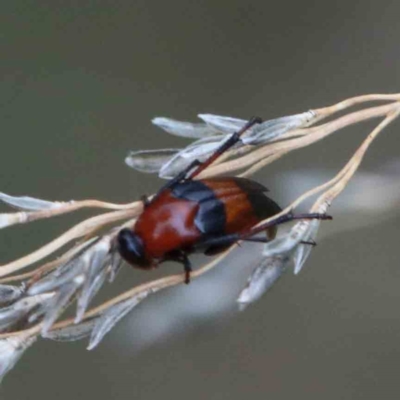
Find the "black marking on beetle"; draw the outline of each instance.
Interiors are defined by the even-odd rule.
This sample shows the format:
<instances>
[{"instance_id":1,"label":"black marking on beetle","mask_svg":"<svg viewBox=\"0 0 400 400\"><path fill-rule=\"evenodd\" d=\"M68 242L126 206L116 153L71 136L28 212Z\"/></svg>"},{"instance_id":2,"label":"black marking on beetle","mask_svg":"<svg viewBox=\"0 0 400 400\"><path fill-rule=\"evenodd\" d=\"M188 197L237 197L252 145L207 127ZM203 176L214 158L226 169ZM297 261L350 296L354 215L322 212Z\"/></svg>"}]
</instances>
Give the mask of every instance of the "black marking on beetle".
<instances>
[{"instance_id":1,"label":"black marking on beetle","mask_svg":"<svg viewBox=\"0 0 400 400\"><path fill-rule=\"evenodd\" d=\"M235 182L247 195L247 197L252 206L254 212L256 216L260 221L267 218L271 217L277 214L282 211L279 205L263 193L269 190L262 185L256 182L243 178L234 178Z\"/></svg>"},{"instance_id":2,"label":"black marking on beetle","mask_svg":"<svg viewBox=\"0 0 400 400\"><path fill-rule=\"evenodd\" d=\"M200 181L188 181L177 184L172 190L172 193L174 197L191 201L198 202L199 208L194 223L203 235L215 234L223 234L226 221L226 216L224 203L216 196L213 190Z\"/></svg>"}]
</instances>

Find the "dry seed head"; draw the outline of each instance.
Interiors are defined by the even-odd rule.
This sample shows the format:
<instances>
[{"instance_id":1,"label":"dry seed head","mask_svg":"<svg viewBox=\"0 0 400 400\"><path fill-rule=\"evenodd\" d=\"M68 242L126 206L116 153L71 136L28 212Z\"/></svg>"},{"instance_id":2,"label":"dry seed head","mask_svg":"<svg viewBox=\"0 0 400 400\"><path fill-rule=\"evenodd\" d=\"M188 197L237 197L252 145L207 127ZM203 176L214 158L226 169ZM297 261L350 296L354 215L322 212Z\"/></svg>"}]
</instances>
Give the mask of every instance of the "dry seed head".
<instances>
[{"instance_id":1,"label":"dry seed head","mask_svg":"<svg viewBox=\"0 0 400 400\"><path fill-rule=\"evenodd\" d=\"M77 340L90 335L89 349L93 349L118 321L152 293L182 283L184 278L181 273L139 285L94 308L90 308L91 301L105 282L113 282L122 262L113 247L113 239L119 228L127 224L131 225L142 209L141 202L115 204L94 200L55 202L27 197L15 197L0 192L0 201L22 210L15 213L0 214L0 228L72 212L82 208L95 208L112 211L83 221L37 251L0 267L2 282L19 282L15 285L0 284L0 329L4 330L0 337L0 352L1 356L0 377L10 370L25 350L40 336L56 340ZM398 115L400 108L400 94L390 95L367 95L345 100L335 105L267 121L251 129L243 136L243 140L203 173L199 177L212 176L234 171L248 175L292 151L312 144L344 127L379 116L384 119L370 134L347 164L334 178L302 195L282 212L293 210L304 200L319 193L319 197L311 208L311 212L325 213L329 205L347 184L357 169L367 149L379 132ZM145 172L157 172L163 178L174 175L195 159L207 157L235 131L241 128L247 120L208 114L199 114L203 122L193 123L176 121L168 118L154 118L153 123L171 134L198 140L183 149L144 150L131 152L126 161L129 166ZM255 301L272 286L293 262L295 274L301 270L312 249L311 245L303 243L313 241L321 224L319 220L299 221L287 232L265 246L260 259L238 299L241 309ZM71 246L63 255L19 275L12 275L45 259L64 246ZM234 247L192 273L193 280L217 265ZM364 108L324 123L319 122L355 104L363 104ZM65 310L73 304L77 304L76 317L57 322ZM387 101L385 105L367 106L369 101ZM110 230L100 237L97 232L106 228ZM85 237L83 243L76 241Z\"/></svg>"}]
</instances>

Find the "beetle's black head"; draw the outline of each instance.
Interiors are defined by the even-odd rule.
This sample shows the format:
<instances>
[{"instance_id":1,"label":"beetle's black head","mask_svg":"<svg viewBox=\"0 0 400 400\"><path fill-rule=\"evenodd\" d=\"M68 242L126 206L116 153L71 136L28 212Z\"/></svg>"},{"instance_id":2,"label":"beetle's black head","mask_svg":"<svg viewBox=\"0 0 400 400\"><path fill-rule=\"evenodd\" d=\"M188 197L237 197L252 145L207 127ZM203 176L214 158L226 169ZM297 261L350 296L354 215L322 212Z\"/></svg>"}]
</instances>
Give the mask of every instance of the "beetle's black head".
<instances>
[{"instance_id":1,"label":"beetle's black head","mask_svg":"<svg viewBox=\"0 0 400 400\"><path fill-rule=\"evenodd\" d=\"M151 264L146 256L141 238L130 229L125 228L120 231L117 236L117 249L122 258L130 264L137 267L142 268L148 268Z\"/></svg>"}]
</instances>

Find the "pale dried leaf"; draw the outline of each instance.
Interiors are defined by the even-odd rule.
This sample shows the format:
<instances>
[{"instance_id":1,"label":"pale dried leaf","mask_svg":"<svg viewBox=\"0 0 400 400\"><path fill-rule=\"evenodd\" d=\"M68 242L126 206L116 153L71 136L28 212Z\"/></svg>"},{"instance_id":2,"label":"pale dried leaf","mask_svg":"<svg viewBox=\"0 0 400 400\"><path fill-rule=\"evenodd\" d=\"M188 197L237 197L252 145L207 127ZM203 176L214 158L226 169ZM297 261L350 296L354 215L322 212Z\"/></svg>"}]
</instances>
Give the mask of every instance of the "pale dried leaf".
<instances>
[{"instance_id":1,"label":"pale dried leaf","mask_svg":"<svg viewBox=\"0 0 400 400\"><path fill-rule=\"evenodd\" d=\"M0 192L0 201L1 201L11 206L25 210L35 211L42 210L47 210L57 208L67 203L59 202L54 202L35 198L26 196L13 196Z\"/></svg>"},{"instance_id":2,"label":"pale dried leaf","mask_svg":"<svg viewBox=\"0 0 400 400\"><path fill-rule=\"evenodd\" d=\"M83 275L75 277L73 281L66 283L61 287L59 289L53 298L49 302L46 307L46 311L44 317L42 327L42 334L46 336L51 327L68 305L71 300L78 290L82 285L84 281Z\"/></svg>"},{"instance_id":3,"label":"pale dried leaf","mask_svg":"<svg viewBox=\"0 0 400 400\"><path fill-rule=\"evenodd\" d=\"M138 293L139 294L121 302L116 304L109 308L103 313L99 316L93 329L88 347L88 350L91 350L96 347L107 333L127 314L151 293L154 293L154 290L149 290Z\"/></svg>"},{"instance_id":4,"label":"pale dried leaf","mask_svg":"<svg viewBox=\"0 0 400 400\"><path fill-rule=\"evenodd\" d=\"M160 178L170 178L175 176L191 164L195 160L203 161L219 147L222 142L226 139L226 135L220 135L216 136L213 136L201 139L193 143L175 155L165 164L161 167L159 174Z\"/></svg>"},{"instance_id":5,"label":"pale dried leaf","mask_svg":"<svg viewBox=\"0 0 400 400\"><path fill-rule=\"evenodd\" d=\"M66 342L67 341L75 341L80 340L90 335L91 332L95 324L96 320L94 317L94 319L88 320L75 325L71 325L61 328L52 330L45 334L45 338L50 340Z\"/></svg>"},{"instance_id":6,"label":"pale dried leaf","mask_svg":"<svg viewBox=\"0 0 400 400\"><path fill-rule=\"evenodd\" d=\"M8 371L9 372L12 369L28 347L29 347L37 340L36 336L29 336L21 333L21 335L0 339L0 383Z\"/></svg>"},{"instance_id":7,"label":"pale dried leaf","mask_svg":"<svg viewBox=\"0 0 400 400\"><path fill-rule=\"evenodd\" d=\"M111 260L109 278L110 279L108 279L110 283L114 282L115 279L123 263L123 259L122 258L117 251L112 252Z\"/></svg>"},{"instance_id":8,"label":"pale dried leaf","mask_svg":"<svg viewBox=\"0 0 400 400\"><path fill-rule=\"evenodd\" d=\"M2 304L17 300L19 298L24 294L25 290L25 286L26 285L22 284L19 286L0 284L0 304Z\"/></svg>"},{"instance_id":9,"label":"pale dried leaf","mask_svg":"<svg viewBox=\"0 0 400 400\"><path fill-rule=\"evenodd\" d=\"M199 114L198 117L204 121L208 125L213 128L217 131L227 134L231 134L241 129L249 120L246 120L230 117L211 114Z\"/></svg>"},{"instance_id":10,"label":"pale dried leaf","mask_svg":"<svg viewBox=\"0 0 400 400\"><path fill-rule=\"evenodd\" d=\"M241 293L237 301L240 305L240 309L244 309L249 304L259 299L276 281L283 273L287 267L288 262L294 258L296 268L302 267L312 248L312 245L305 245L301 243L303 241L314 240L319 226L320 220L301 220L294 225L288 232L266 244L263 251L264 258L253 272L249 279L246 287ZM309 246L305 250L304 246Z\"/></svg>"},{"instance_id":11,"label":"pale dried leaf","mask_svg":"<svg viewBox=\"0 0 400 400\"><path fill-rule=\"evenodd\" d=\"M77 312L75 322L79 322L83 316L91 300L96 294L101 287L105 280L108 272L106 268L109 264L111 258L109 253L110 251L110 241L108 237L105 237L100 240L87 251L88 258L87 265L84 270L85 274L85 281L78 299L77 306Z\"/></svg>"},{"instance_id":12,"label":"pale dried leaf","mask_svg":"<svg viewBox=\"0 0 400 400\"><path fill-rule=\"evenodd\" d=\"M285 271L290 257L277 255L272 257L264 258L254 270L249 278L246 286L240 294L237 300L239 304L239 309L242 311L250 304L256 301L266 292L270 289L273 285L282 275Z\"/></svg>"},{"instance_id":13,"label":"pale dried leaf","mask_svg":"<svg viewBox=\"0 0 400 400\"><path fill-rule=\"evenodd\" d=\"M33 284L28 290L28 294L33 295L48 292L54 291L68 283L74 280L77 276L81 275L87 266L88 257L82 257L84 256L71 260L60 267L56 270L41 279Z\"/></svg>"},{"instance_id":14,"label":"pale dried leaf","mask_svg":"<svg viewBox=\"0 0 400 400\"><path fill-rule=\"evenodd\" d=\"M189 138L199 138L210 135L215 134L215 129L203 123L195 123L185 122L174 120L169 118L161 117L157 117L152 120L153 124L159 127L169 133L178 136Z\"/></svg>"},{"instance_id":15,"label":"pale dried leaf","mask_svg":"<svg viewBox=\"0 0 400 400\"><path fill-rule=\"evenodd\" d=\"M97 245L101 242L101 238L97 237L98 238L93 238L78 246L74 250L73 254L71 254L71 258L62 264L56 269L33 284L28 290L28 294L37 294L55 290L67 283L74 280L74 278L83 273L87 273L94 255L98 249Z\"/></svg>"},{"instance_id":16,"label":"pale dried leaf","mask_svg":"<svg viewBox=\"0 0 400 400\"><path fill-rule=\"evenodd\" d=\"M106 279L108 271L104 269L101 271L99 271L97 275L92 279L86 281L84 287L81 292L78 298L77 305L77 310L75 320L75 324L81 321L88 306L90 302L101 288ZM86 282L90 282L90 284L86 286Z\"/></svg>"},{"instance_id":17,"label":"pale dried leaf","mask_svg":"<svg viewBox=\"0 0 400 400\"><path fill-rule=\"evenodd\" d=\"M26 221L27 219L27 213L25 212L18 212L14 213L1 213L0 216L0 229L2 229L13 225L18 223L22 223Z\"/></svg>"},{"instance_id":18,"label":"pale dried leaf","mask_svg":"<svg viewBox=\"0 0 400 400\"><path fill-rule=\"evenodd\" d=\"M218 136L213 136L201 139L198 140L179 152L177 156L193 161L194 159L198 159L214 152L229 136L223 135L216 135Z\"/></svg>"},{"instance_id":19,"label":"pale dried leaf","mask_svg":"<svg viewBox=\"0 0 400 400\"><path fill-rule=\"evenodd\" d=\"M30 311L39 306L46 303L50 300L53 295L51 294L40 294L42 295L37 295L25 297L19 300L7 307L0 308L0 330L2 330L12 326L22 319L27 317Z\"/></svg>"},{"instance_id":20,"label":"pale dried leaf","mask_svg":"<svg viewBox=\"0 0 400 400\"><path fill-rule=\"evenodd\" d=\"M109 257L110 247L110 241L108 237L105 237L90 248L89 252L90 256L88 270L86 274L87 280L90 281L102 270L107 266L110 261L110 255Z\"/></svg>"},{"instance_id":21,"label":"pale dried leaf","mask_svg":"<svg viewBox=\"0 0 400 400\"><path fill-rule=\"evenodd\" d=\"M311 220L301 220L294 225L288 232L267 243L264 245L263 254L266 257L270 257L281 254L290 253L295 249L300 242L304 240L308 236Z\"/></svg>"},{"instance_id":22,"label":"pale dried leaf","mask_svg":"<svg viewBox=\"0 0 400 400\"><path fill-rule=\"evenodd\" d=\"M161 168L175 155L183 149L160 149L158 150L149 150L131 151L125 159L125 163L130 167L135 169L141 172L148 173L158 173Z\"/></svg>"},{"instance_id":23,"label":"pale dried leaf","mask_svg":"<svg viewBox=\"0 0 400 400\"><path fill-rule=\"evenodd\" d=\"M261 144L269 142L273 140L279 139L280 136L289 131L295 129L302 127L310 123L315 116L315 112L309 111L304 113L274 119L265 121L259 125L255 125L253 129L245 133L242 137L242 142L246 144Z\"/></svg>"},{"instance_id":24,"label":"pale dried leaf","mask_svg":"<svg viewBox=\"0 0 400 400\"><path fill-rule=\"evenodd\" d=\"M299 243L293 255L294 267L294 273L297 274L300 272L303 267L305 262L310 254L313 248L313 244ZM305 235L303 241L314 242L316 238L320 224L320 220L313 220L310 224L309 230L307 235Z\"/></svg>"}]
</instances>

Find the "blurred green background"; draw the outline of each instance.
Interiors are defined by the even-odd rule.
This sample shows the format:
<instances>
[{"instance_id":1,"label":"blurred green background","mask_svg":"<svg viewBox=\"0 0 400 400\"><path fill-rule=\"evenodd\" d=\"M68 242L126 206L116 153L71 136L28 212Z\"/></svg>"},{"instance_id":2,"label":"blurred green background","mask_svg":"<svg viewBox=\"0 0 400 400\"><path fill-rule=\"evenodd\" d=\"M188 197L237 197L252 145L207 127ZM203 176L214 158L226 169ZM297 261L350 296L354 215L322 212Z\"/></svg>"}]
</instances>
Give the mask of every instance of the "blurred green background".
<instances>
[{"instance_id":1,"label":"blurred green background","mask_svg":"<svg viewBox=\"0 0 400 400\"><path fill-rule=\"evenodd\" d=\"M125 166L123 160L130 149L185 146L187 141L164 134L149 123L153 116L166 116L189 121L204 112L247 118L256 114L268 119L324 106L357 94L398 92L400 2L259 1L56 1L33 1L13 0L0 4L0 171L0 192L58 200L96 198L123 203L155 191L161 183L156 176L141 175ZM228 265L192 285L156 295L121 323L94 352L86 352L84 343L58 343L41 341L30 349L0 388L1 400L96 398L101 399L291 399L370 399L399 397L400 274L397 248L399 231L398 196L376 184L386 179L389 188L398 186L396 169L385 170L385 165L395 165L399 154L398 122L388 128L370 150L358 176L367 180L356 195L370 199L374 205L370 211L360 207L360 197L348 195L347 201L331 209L335 221L322 225L320 241L304 271L297 278L289 274L266 297L243 313L236 312L235 296L246 281L246 258L231 270ZM271 196L284 205L290 201L285 188L303 190L308 184L306 173L293 178L295 171L326 172L328 178L342 166L374 124L368 123L344 131L285 158L256 176L271 189ZM0 245L2 263L31 251L82 218L82 214L2 231ZM116 284L128 288L142 278L139 271L126 270ZM217 301L215 293L226 293L230 293ZM380 207L390 197L390 206Z\"/></svg>"}]
</instances>

